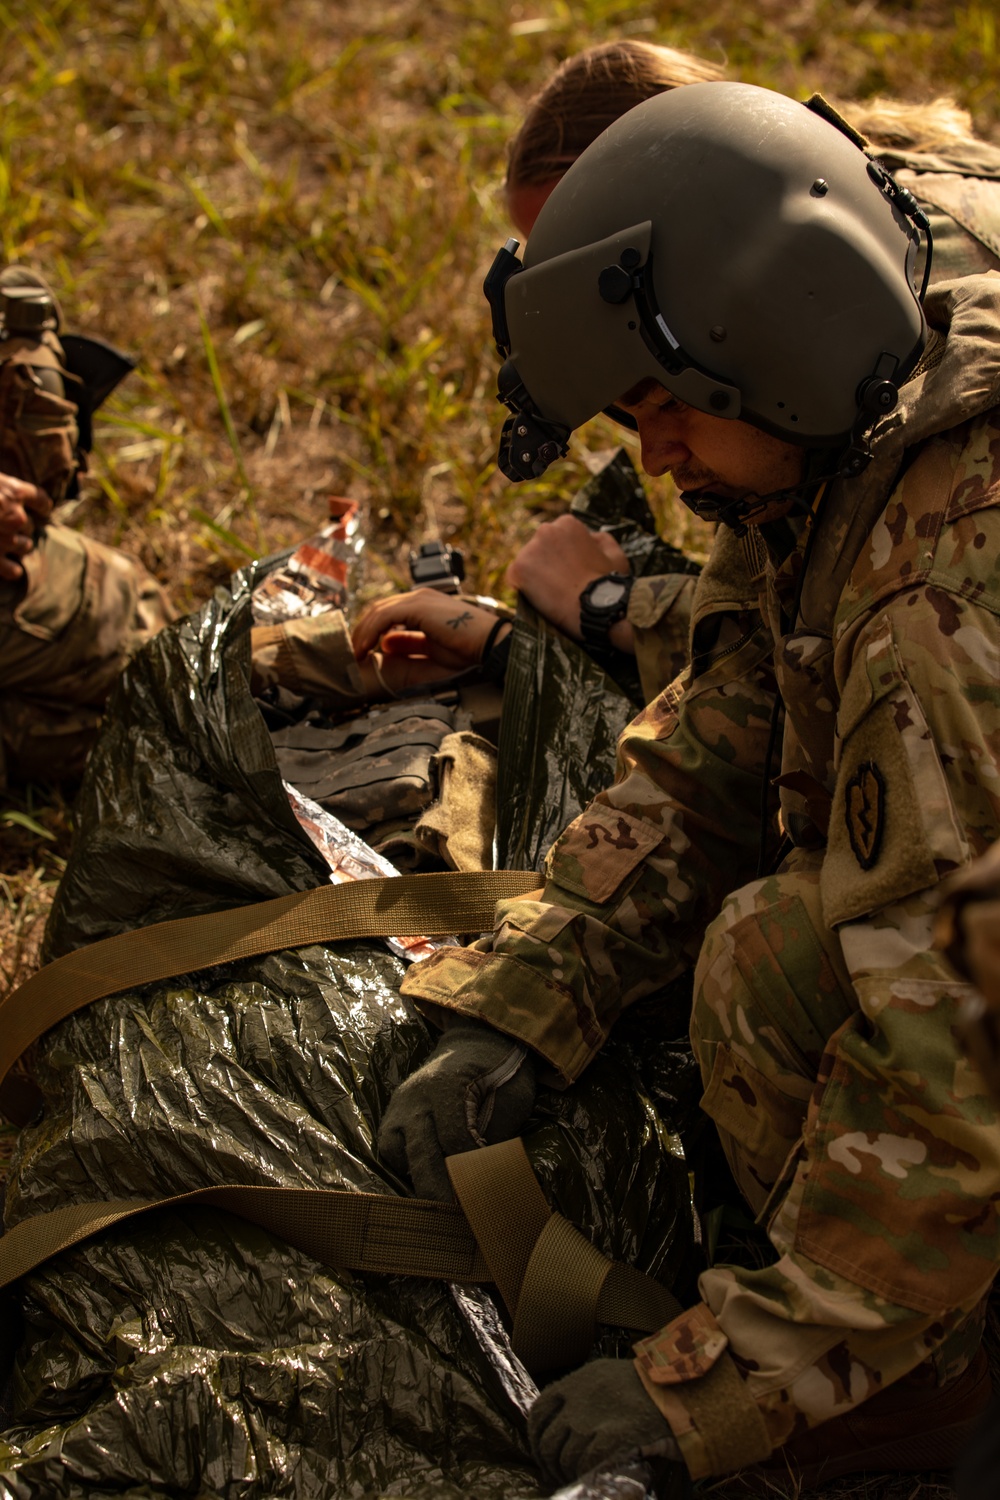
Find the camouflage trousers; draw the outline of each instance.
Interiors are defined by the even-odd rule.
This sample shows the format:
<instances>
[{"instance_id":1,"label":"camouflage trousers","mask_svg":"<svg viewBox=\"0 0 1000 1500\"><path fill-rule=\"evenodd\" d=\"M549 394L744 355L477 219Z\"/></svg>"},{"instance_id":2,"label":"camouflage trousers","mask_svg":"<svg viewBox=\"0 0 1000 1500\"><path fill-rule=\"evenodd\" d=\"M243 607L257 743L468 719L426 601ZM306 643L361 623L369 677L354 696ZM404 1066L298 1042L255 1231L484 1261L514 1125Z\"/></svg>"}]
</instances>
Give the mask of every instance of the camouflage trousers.
<instances>
[{"instance_id":1,"label":"camouflage trousers","mask_svg":"<svg viewBox=\"0 0 1000 1500\"><path fill-rule=\"evenodd\" d=\"M67 528L50 524L41 532L34 549L24 560L25 577L17 583L0 583L0 786L8 779L63 780L78 777L97 734L107 696L131 654L173 617L164 590L139 564L115 550Z\"/></svg>"},{"instance_id":2,"label":"camouflage trousers","mask_svg":"<svg viewBox=\"0 0 1000 1500\"><path fill-rule=\"evenodd\" d=\"M753 883L732 893L708 929L696 969L691 1038L704 1083L703 1109L713 1120L735 1179L759 1222L769 1222L788 1183L786 1164L801 1140L809 1103L816 1090L828 1039L859 1007L836 934L823 921L818 878L822 856L796 851L795 868ZM986 1301L956 1326L931 1358L942 1382L964 1368L980 1344ZM887 1319L886 1341L895 1345L899 1333Z\"/></svg>"}]
</instances>

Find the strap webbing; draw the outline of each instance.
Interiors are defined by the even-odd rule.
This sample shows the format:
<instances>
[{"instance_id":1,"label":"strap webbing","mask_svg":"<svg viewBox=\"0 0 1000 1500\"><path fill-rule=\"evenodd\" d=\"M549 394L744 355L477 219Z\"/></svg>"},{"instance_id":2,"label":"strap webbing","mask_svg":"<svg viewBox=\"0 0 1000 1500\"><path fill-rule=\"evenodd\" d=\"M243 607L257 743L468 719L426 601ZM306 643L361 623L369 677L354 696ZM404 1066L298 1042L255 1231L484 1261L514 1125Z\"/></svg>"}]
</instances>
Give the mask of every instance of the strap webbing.
<instances>
[{"instance_id":1,"label":"strap webbing","mask_svg":"<svg viewBox=\"0 0 1000 1500\"><path fill-rule=\"evenodd\" d=\"M514 1348L532 1374L584 1360L594 1340L596 1322L626 1317L622 1325L647 1333L657 1330L679 1309L667 1291L643 1273L607 1260L580 1233L549 1208L519 1140L448 1158L449 1170L476 1207L492 1195L496 1206L478 1246L462 1205L350 1191L221 1185L154 1200L125 1200L75 1204L26 1219L0 1238L0 1287L8 1285L57 1254L114 1225L155 1209L201 1204L227 1209L265 1228L327 1265L349 1270L412 1275L472 1284L496 1279L494 1265L505 1278L500 1290L514 1319ZM604 1299L602 1287L623 1278L630 1288L629 1298ZM534 1225L534 1243L526 1246L525 1222ZM511 1279L523 1262L521 1278Z\"/></svg>"},{"instance_id":2,"label":"strap webbing","mask_svg":"<svg viewBox=\"0 0 1000 1500\"><path fill-rule=\"evenodd\" d=\"M0 1238L0 1287L8 1285L54 1255L105 1229L152 1209L199 1203L227 1209L265 1227L323 1263L352 1270L422 1276L459 1282L495 1281L514 1319L514 1349L533 1373L581 1361L592 1346L597 1320L652 1333L680 1311L679 1304L653 1279L604 1257L572 1225L551 1211L519 1139L448 1158L448 1169L461 1206L358 1192L223 1184L155 1200L123 1200L75 1204L24 1220ZM0 1003L0 1080L32 1041L73 1011L118 991L249 956L347 938L484 931L493 925L495 902L535 891L538 877L534 872L497 871L404 876L329 886L215 914L170 921L110 938L59 959L37 973Z\"/></svg>"},{"instance_id":3,"label":"strap webbing","mask_svg":"<svg viewBox=\"0 0 1000 1500\"><path fill-rule=\"evenodd\" d=\"M533 1375L582 1363L593 1344L598 1321L636 1329L659 1329L682 1311L679 1301L649 1276L604 1256L568 1221L550 1208L531 1166L522 1141L517 1139L448 1158L446 1163L453 1188L513 1320L513 1348Z\"/></svg>"},{"instance_id":4,"label":"strap webbing","mask_svg":"<svg viewBox=\"0 0 1000 1500\"><path fill-rule=\"evenodd\" d=\"M443 935L492 930L496 903L537 889L538 875L529 871L473 871L387 877L332 885L210 914L162 922L99 941L47 965L0 1001L0 1081L32 1042L72 1012L93 1001L126 989L243 958L319 942L380 936Z\"/></svg>"},{"instance_id":5,"label":"strap webbing","mask_svg":"<svg viewBox=\"0 0 1000 1500\"><path fill-rule=\"evenodd\" d=\"M553 1213L532 1169L520 1138L447 1158L446 1165L455 1194L488 1263L491 1279L495 1282L512 1316L516 1317L521 1290L534 1247Z\"/></svg>"},{"instance_id":6,"label":"strap webbing","mask_svg":"<svg viewBox=\"0 0 1000 1500\"><path fill-rule=\"evenodd\" d=\"M521 1289L512 1334L512 1344L526 1366L534 1372L575 1366L584 1363L595 1338L599 1296L613 1265L581 1233L558 1213L552 1213L535 1245Z\"/></svg>"},{"instance_id":7,"label":"strap webbing","mask_svg":"<svg viewBox=\"0 0 1000 1500\"><path fill-rule=\"evenodd\" d=\"M126 1219L156 1209L199 1203L229 1210L269 1230L326 1265L387 1274L409 1274L463 1282L489 1281L489 1272L466 1219L458 1205L351 1191L248 1186L225 1184L158 1199L79 1203L24 1219L0 1238L0 1287L13 1282L54 1255Z\"/></svg>"}]
</instances>

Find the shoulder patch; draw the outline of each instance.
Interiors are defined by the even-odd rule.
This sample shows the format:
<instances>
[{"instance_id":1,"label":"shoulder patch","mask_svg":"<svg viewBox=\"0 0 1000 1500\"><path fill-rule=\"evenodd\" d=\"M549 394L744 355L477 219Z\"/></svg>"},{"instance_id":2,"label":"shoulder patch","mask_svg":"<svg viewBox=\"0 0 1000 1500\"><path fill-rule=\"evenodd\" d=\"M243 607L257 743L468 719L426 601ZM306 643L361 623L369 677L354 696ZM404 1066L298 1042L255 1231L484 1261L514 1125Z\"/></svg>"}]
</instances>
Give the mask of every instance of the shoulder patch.
<instances>
[{"instance_id":1,"label":"shoulder patch","mask_svg":"<svg viewBox=\"0 0 1000 1500\"><path fill-rule=\"evenodd\" d=\"M861 763L845 787L845 818L850 845L862 870L870 870L876 863L881 845L885 822L886 782L875 760L866 760Z\"/></svg>"}]
</instances>

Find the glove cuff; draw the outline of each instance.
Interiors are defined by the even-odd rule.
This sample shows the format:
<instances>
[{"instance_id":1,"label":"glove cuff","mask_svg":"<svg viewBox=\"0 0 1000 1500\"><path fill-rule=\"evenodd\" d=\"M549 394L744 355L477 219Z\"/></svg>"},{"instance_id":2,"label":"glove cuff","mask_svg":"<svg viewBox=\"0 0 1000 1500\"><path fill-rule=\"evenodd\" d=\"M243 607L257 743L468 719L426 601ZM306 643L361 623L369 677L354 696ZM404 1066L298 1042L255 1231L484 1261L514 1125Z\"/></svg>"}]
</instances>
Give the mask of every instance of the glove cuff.
<instances>
[{"instance_id":1,"label":"glove cuff","mask_svg":"<svg viewBox=\"0 0 1000 1500\"><path fill-rule=\"evenodd\" d=\"M693 1479L719 1476L766 1459L774 1448L760 1409L751 1396L731 1357L726 1354L704 1375L677 1385L665 1386L653 1384L638 1360L636 1366L646 1392L670 1425L685 1463Z\"/></svg>"},{"instance_id":2,"label":"glove cuff","mask_svg":"<svg viewBox=\"0 0 1000 1500\"><path fill-rule=\"evenodd\" d=\"M534 1095L534 1066L526 1046L509 1038L504 1038L510 1045L492 1069L472 1080L465 1089L465 1118L469 1133L476 1146L481 1148L488 1146L487 1132L493 1116L498 1091L513 1081L516 1075L524 1068L526 1084Z\"/></svg>"},{"instance_id":3,"label":"glove cuff","mask_svg":"<svg viewBox=\"0 0 1000 1500\"><path fill-rule=\"evenodd\" d=\"M699 1304L635 1347L635 1367L648 1396L669 1424L693 1479L718 1476L767 1458L774 1448L765 1419L727 1350L728 1339L707 1306Z\"/></svg>"}]
</instances>

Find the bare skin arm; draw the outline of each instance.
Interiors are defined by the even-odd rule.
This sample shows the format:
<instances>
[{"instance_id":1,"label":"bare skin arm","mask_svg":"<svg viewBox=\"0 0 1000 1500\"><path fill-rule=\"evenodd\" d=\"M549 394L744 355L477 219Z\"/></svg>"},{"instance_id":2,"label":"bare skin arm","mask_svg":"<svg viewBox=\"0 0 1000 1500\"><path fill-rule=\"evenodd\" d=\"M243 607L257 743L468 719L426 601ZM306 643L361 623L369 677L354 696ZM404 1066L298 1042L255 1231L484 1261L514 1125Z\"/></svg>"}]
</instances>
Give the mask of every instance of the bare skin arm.
<instances>
[{"instance_id":1,"label":"bare skin arm","mask_svg":"<svg viewBox=\"0 0 1000 1500\"><path fill-rule=\"evenodd\" d=\"M380 677L383 685L394 693L413 686L437 682L479 663L498 618L492 611L433 589L418 589L378 601L363 614L354 627L352 641L366 687L370 677ZM501 640L512 628L505 621L495 639Z\"/></svg>"},{"instance_id":2,"label":"bare skin arm","mask_svg":"<svg viewBox=\"0 0 1000 1500\"><path fill-rule=\"evenodd\" d=\"M394 693L415 685L433 683L479 662L497 617L490 611L432 589L418 589L378 601L358 620L353 633L353 644L366 688L376 696L382 686ZM573 639L581 640L579 596L588 583L611 572L630 573L627 555L609 534L593 531L573 516L565 515L542 524L507 569L507 581L524 595L540 613ZM610 632L611 643L626 652L634 651L632 626L623 619ZM509 627L503 627L496 639L502 640Z\"/></svg>"}]
</instances>

